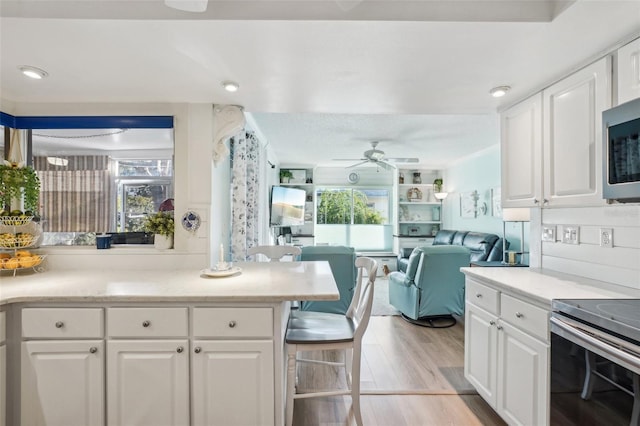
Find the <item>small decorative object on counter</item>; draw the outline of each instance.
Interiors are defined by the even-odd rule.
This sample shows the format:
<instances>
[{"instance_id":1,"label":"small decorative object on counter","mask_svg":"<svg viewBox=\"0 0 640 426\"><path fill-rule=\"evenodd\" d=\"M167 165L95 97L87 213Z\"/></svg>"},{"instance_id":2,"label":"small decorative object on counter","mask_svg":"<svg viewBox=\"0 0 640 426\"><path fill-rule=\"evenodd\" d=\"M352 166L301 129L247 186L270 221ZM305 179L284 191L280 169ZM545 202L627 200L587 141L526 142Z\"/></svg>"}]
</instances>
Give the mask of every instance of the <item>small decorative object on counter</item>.
<instances>
[{"instance_id":1,"label":"small decorative object on counter","mask_svg":"<svg viewBox=\"0 0 640 426\"><path fill-rule=\"evenodd\" d=\"M404 175L403 173L399 173L399 184L404 184Z\"/></svg>"},{"instance_id":2,"label":"small decorative object on counter","mask_svg":"<svg viewBox=\"0 0 640 426\"><path fill-rule=\"evenodd\" d=\"M8 271L15 276L18 270L22 270L31 269L37 272L41 272L45 269L40 266L46 256L35 253L29 248L37 246L42 233L39 223L32 221L34 215L30 212L23 212L16 210L11 212L0 212L0 272L4 272Z\"/></svg>"},{"instance_id":3,"label":"small decorative object on counter","mask_svg":"<svg viewBox=\"0 0 640 426\"><path fill-rule=\"evenodd\" d=\"M107 249L111 248L111 245L112 235L103 234L101 235L96 235L96 245L97 249Z\"/></svg>"},{"instance_id":4,"label":"small decorative object on counter","mask_svg":"<svg viewBox=\"0 0 640 426\"><path fill-rule=\"evenodd\" d=\"M420 172L414 172L413 175L413 183L416 184L420 184L422 183L421 174Z\"/></svg>"},{"instance_id":5,"label":"small decorative object on counter","mask_svg":"<svg viewBox=\"0 0 640 426\"><path fill-rule=\"evenodd\" d=\"M160 211L158 213L147 216L144 225L146 231L154 233L154 246L158 249L165 250L173 247L173 239L175 226L174 221L173 212L169 211L165 212Z\"/></svg>"}]
</instances>

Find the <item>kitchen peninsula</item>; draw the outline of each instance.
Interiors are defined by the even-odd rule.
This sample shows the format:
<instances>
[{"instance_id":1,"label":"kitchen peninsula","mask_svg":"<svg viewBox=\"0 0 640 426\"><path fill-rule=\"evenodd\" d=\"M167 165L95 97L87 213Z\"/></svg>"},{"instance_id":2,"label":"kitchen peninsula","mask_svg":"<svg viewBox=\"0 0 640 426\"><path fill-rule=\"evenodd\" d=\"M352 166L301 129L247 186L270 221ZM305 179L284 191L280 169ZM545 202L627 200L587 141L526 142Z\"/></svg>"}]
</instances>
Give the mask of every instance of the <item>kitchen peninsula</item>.
<instances>
[{"instance_id":1,"label":"kitchen peninsula","mask_svg":"<svg viewBox=\"0 0 640 426\"><path fill-rule=\"evenodd\" d=\"M226 278L212 278L192 270L134 270L55 271L12 277L2 276L0 287L0 315L6 315L7 387L7 424L83 424L100 425L169 423L177 425L226 424L283 424L284 402L284 338L291 300L336 300L340 297L328 262L246 262L233 265L241 268L241 273Z\"/></svg>"}]
</instances>

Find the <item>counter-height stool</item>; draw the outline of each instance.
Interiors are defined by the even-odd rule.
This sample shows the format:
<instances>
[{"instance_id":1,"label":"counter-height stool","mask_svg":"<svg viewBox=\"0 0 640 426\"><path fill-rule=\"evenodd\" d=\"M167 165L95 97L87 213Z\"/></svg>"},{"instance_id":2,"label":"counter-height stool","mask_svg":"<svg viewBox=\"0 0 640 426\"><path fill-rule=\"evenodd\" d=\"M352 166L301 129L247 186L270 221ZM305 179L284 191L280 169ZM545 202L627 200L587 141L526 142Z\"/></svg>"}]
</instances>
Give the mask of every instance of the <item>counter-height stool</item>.
<instances>
[{"instance_id":1,"label":"counter-height stool","mask_svg":"<svg viewBox=\"0 0 640 426\"><path fill-rule=\"evenodd\" d=\"M247 250L247 256L254 256L254 260L257 260L257 255L263 255L267 257L271 262L278 261L283 257L287 255L291 255L295 261L301 253L301 249L297 246L281 245L261 245L252 247Z\"/></svg>"},{"instance_id":2,"label":"counter-height stool","mask_svg":"<svg viewBox=\"0 0 640 426\"><path fill-rule=\"evenodd\" d=\"M290 316L285 338L287 350L287 382L286 425L291 426L293 421L294 399L351 394L354 415L358 426L363 425L360 407L360 378L362 337L367 327L371 313L377 269L377 263L374 259L366 257L358 257L355 262L358 272L357 283L350 306L346 314L339 314L309 311L292 311ZM345 371L347 385L350 389L296 392L296 381L297 363L311 363L342 367ZM298 352L344 350L344 362L334 362L297 358Z\"/></svg>"}]
</instances>

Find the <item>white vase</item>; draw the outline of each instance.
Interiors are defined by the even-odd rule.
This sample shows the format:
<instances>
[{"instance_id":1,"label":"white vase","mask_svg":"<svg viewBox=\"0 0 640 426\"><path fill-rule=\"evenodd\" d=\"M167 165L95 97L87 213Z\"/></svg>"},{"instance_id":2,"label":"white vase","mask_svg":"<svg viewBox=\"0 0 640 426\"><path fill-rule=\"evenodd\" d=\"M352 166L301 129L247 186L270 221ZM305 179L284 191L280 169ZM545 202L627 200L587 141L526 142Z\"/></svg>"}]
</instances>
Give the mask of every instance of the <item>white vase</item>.
<instances>
[{"instance_id":1,"label":"white vase","mask_svg":"<svg viewBox=\"0 0 640 426\"><path fill-rule=\"evenodd\" d=\"M166 236L158 234L154 234L154 246L156 249L163 250L171 249L173 245L173 236Z\"/></svg>"}]
</instances>

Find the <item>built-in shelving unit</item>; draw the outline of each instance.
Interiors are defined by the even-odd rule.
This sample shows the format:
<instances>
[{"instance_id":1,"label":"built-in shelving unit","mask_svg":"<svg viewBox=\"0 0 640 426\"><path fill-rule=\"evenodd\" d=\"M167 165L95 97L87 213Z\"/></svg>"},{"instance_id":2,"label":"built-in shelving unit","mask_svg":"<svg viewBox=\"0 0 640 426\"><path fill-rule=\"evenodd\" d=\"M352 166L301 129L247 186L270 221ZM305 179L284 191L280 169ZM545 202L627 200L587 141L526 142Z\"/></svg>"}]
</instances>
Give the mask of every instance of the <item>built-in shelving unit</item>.
<instances>
[{"instance_id":1,"label":"built-in shelving unit","mask_svg":"<svg viewBox=\"0 0 640 426\"><path fill-rule=\"evenodd\" d=\"M314 245L314 228L315 206L315 186L313 182L313 169L290 169L284 168L280 170L288 170L294 175L286 181L281 180L279 185L289 187L301 189L306 192L305 215L305 221L304 225L296 226L291 226L292 238L291 243L295 245Z\"/></svg>"}]
</instances>

